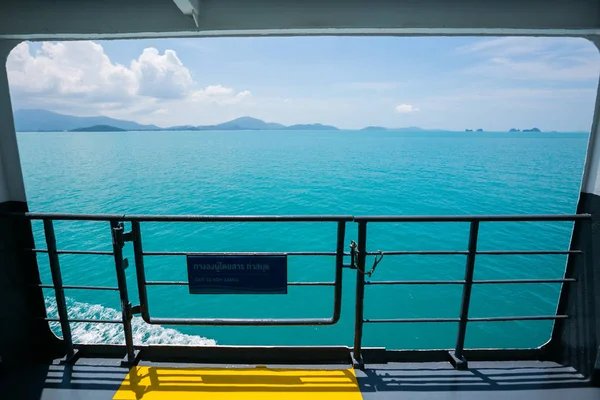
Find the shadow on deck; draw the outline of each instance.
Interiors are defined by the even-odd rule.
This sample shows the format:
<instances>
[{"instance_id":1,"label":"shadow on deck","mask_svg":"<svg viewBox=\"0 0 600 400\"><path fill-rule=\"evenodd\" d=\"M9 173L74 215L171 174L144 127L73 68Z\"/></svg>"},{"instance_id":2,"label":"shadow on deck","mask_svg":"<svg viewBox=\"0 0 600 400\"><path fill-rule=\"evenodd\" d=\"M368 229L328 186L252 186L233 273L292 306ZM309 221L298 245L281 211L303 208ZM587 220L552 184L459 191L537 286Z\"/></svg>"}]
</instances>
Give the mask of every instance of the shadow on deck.
<instances>
[{"instance_id":1,"label":"shadow on deck","mask_svg":"<svg viewBox=\"0 0 600 400\"><path fill-rule=\"evenodd\" d=\"M574 369L549 362L524 361L514 362L472 362L468 371L457 371L448 363L396 363L367 365L364 370L353 370L350 366L330 365L301 366L287 365L252 366L246 365L226 368L222 365L207 364L156 363L142 362L132 370L119 366L119 359L87 359L83 358L72 365L53 364L17 367L0 372L1 398L12 399L152 399L161 398L176 399L181 396L202 395L202 399L223 398L245 398L250 395L258 396L262 399L276 398L347 399L376 399L430 398L479 399L485 396L487 400L499 398L523 399L539 398L545 400L571 397L584 400L600 399L600 388L593 387Z\"/></svg>"}]
</instances>

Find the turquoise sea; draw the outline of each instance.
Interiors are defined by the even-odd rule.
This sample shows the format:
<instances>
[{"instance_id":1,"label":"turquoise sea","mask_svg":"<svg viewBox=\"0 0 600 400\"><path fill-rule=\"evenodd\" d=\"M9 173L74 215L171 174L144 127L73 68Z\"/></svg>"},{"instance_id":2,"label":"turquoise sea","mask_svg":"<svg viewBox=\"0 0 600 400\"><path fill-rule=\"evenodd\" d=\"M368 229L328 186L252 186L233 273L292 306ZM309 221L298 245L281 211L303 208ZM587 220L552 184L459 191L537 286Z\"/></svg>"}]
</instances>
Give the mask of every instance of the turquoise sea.
<instances>
[{"instance_id":1,"label":"turquoise sea","mask_svg":"<svg viewBox=\"0 0 600 400\"><path fill-rule=\"evenodd\" d=\"M498 133L311 131L211 131L203 132L47 133L18 133L18 139L30 210L41 212L151 214L447 214L574 213L577 201L588 135L568 133ZM336 224L294 223L142 223L144 250L201 251L334 251ZM332 309L333 289L326 287L290 287L288 295L190 295L185 287L152 287L149 293L153 317L328 317ZM337 325L326 327L150 327L138 318L134 320L135 340L143 343L352 345L355 271L344 271L342 318ZM462 288L458 285L366 287L365 318L458 317ZM554 314L560 287L556 284L475 285L470 317ZM372 224L368 231L368 250L463 250L467 247L468 223ZM570 223L482 223L478 248L485 250L536 249L567 249L572 227ZM451 348L456 340L456 323L366 324L363 344L391 348ZM470 323L467 332L467 347L528 347L542 345L549 337L552 323L548 321ZM465 256L385 256L372 280L413 279L463 279ZM475 279L562 278L565 256L511 256L479 256L476 262ZM64 284L116 286L115 269L111 256L60 255ZM109 225L103 222L55 222L59 249L111 250ZM118 292L72 291L67 291L72 316L83 318L120 318ZM332 280L335 259L326 257L290 257L289 279L295 281ZM187 280L185 257L145 257L148 280ZM74 336L77 342L123 342L120 326L73 324ZM126 269L132 302L138 303L134 266ZM38 254L43 283L51 283L46 255ZM41 223L34 223L37 248L45 248ZM57 313L51 291L46 291L48 312ZM347 243L356 238L356 225L351 223L347 229ZM132 248L129 243L124 250L133 266Z\"/></svg>"}]
</instances>

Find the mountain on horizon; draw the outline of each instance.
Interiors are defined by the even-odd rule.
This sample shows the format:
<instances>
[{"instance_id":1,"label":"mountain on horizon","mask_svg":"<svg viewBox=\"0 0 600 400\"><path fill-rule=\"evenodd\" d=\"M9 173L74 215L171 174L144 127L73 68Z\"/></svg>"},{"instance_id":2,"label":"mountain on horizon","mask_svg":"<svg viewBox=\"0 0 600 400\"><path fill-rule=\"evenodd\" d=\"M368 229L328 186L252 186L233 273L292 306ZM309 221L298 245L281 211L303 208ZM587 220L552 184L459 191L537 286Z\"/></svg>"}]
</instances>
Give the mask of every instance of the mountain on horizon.
<instances>
[{"instance_id":1,"label":"mountain on horizon","mask_svg":"<svg viewBox=\"0 0 600 400\"><path fill-rule=\"evenodd\" d=\"M335 126L317 123L309 124L297 124L287 126L279 123L269 122L247 116L241 117L215 125L184 125L162 128L155 125L144 125L133 121L121 120L103 116L89 117L80 117L57 113L48 110L38 109L21 109L14 111L15 127L18 132L63 131L84 131L96 129L100 126L106 126L128 131L134 130L177 131L181 130L192 131L223 130L321 130L325 131L340 130ZM369 126L359 130L364 131L388 131L411 132L425 131L418 127L388 128L379 126Z\"/></svg>"},{"instance_id":2,"label":"mountain on horizon","mask_svg":"<svg viewBox=\"0 0 600 400\"><path fill-rule=\"evenodd\" d=\"M242 117L226 122L219 124L213 126L220 130L234 130L238 129L251 130L271 130L284 129L285 127L284 125L277 123L266 122L262 120L255 118L245 116L247 117Z\"/></svg>"},{"instance_id":3,"label":"mountain on horizon","mask_svg":"<svg viewBox=\"0 0 600 400\"><path fill-rule=\"evenodd\" d=\"M359 130L362 131L387 131L388 129L389 128L378 126L368 126L361 129Z\"/></svg>"},{"instance_id":4,"label":"mountain on horizon","mask_svg":"<svg viewBox=\"0 0 600 400\"><path fill-rule=\"evenodd\" d=\"M204 125L196 126L190 125L176 126L165 128L168 130L187 130L194 131L217 130L272 130L285 129L286 127L281 124L268 122L255 118L246 116L244 117L240 117L233 120L218 124L212 125Z\"/></svg>"},{"instance_id":5,"label":"mountain on horizon","mask_svg":"<svg viewBox=\"0 0 600 400\"><path fill-rule=\"evenodd\" d=\"M216 130L332 130L339 130L334 126L319 124L302 124L287 126L282 124L270 122L247 116L234 119L220 124L195 126L191 125L186 125L163 128L153 125L145 125L131 121L115 119L103 116L91 117L80 117L57 113L48 110L38 109L20 109L13 112L16 131L21 132L57 131L84 131L100 126L108 126L124 130L188 130L193 131Z\"/></svg>"},{"instance_id":6,"label":"mountain on horizon","mask_svg":"<svg viewBox=\"0 0 600 400\"><path fill-rule=\"evenodd\" d=\"M70 132L125 132L126 130L121 128L113 127L115 126L103 125L95 125L95 126L72 129Z\"/></svg>"},{"instance_id":7,"label":"mountain on horizon","mask_svg":"<svg viewBox=\"0 0 600 400\"><path fill-rule=\"evenodd\" d=\"M329 125L325 125L318 123L314 123L316 124L299 124L288 126L283 129L287 130L340 130L337 127Z\"/></svg>"},{"instance_id":8,"label":"mountain on horizon","mask_svg":"<svg viewBox=\"0 0 600 400\"><path fill-rule=\"evenodd\" d=\"M267 122L256 118L245 116L247 117L242 117L219 124L214 125L191 127L191 130L340 130L337 127L318 123L312 124L299 124L287 126L279 123Z\"/></svg>"},{"instance_id":9,"label":"mountain on horizon","mask_svg":"<svg viewBox=\"0 0 600 400\"><path fill-rule=\"evenodd\" d=\"M40 109L20 109L13 112L16 131L21 132L48 131L67 131L87 127L103 125L111 126L125 130L157 130L162 128L155 125L145 125L130 121L115 119L103 116L89 117L80 117L57 113L51 111Z\"/></svg>"}]
</instances>

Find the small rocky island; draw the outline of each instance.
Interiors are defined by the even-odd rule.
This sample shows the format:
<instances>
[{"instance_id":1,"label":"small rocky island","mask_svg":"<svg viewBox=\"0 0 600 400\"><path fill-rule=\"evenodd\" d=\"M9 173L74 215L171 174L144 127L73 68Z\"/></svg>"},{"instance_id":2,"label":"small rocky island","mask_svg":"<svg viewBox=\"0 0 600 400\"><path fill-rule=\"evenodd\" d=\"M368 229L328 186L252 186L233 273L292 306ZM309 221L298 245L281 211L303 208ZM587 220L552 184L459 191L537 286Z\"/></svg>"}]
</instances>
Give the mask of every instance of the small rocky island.
<instances>
[{"instance_id":1,"label":"small rocky island","mask_svg":"<svg viewBox=\"0 0 600 400\"><path fill-rule=\"evenodd\" d=\"M288 126L281 129L288 130L329 130L331 131L336 130L340 130L337 127L329 125L325 125L318 123L314 123L316 124L299 124Z\"/></svg>"},{"instance_id":2,"label":"small rocky island","mask_svg":"<svg viewBox=\"0 0 600 400\"><path fill-rule=\"evenodd\" d=\"M512 133L517 132L540 132L542 131L538 128L535 127L531 129L526 129L520 130L516 128L512 128L508 131Z\"/></svg>"},{"instance_id":3,"label":"small rocky island","mask_svg":"<svg viewBox=\"0 0 600 400\"><path fill-rule=\"evenodd\" d=\"M381 131L387 131L388 129L384 127L378 126L368 126L366 127L361 129L361 131L374 131L372 132Z\"/></svg>"},{"instance_id":4,"label":"small rocky island","mask_svg":"<svg viewBox=\"0 0 600 400\"><path fill-rule=\"evenodd\" d=\"M95 125L93 126L87 127L83 127L70 130L70 132L125 132L126 130L124 129L108 125Z\"/></svg>"}]
</instances>

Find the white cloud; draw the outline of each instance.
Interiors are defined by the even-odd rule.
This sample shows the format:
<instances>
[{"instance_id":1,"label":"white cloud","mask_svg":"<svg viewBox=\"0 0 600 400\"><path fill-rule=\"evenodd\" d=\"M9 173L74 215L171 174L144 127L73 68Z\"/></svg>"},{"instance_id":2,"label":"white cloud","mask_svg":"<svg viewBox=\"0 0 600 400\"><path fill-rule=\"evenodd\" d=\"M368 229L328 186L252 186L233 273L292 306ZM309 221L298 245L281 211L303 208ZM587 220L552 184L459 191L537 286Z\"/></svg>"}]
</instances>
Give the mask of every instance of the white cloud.
<instances>
[{"instance_id":1,"label":"white cloud","mask_svg":"<svg viewBox=\"0 0 600 400\"><path fill-rule=\"evenodd\" d=\"M173 50L167 50L162 54L155 48L147 48L127 66L111 61L101 45L91 41L56 43L44 42L39 50L33 54L31 46L25 42L18 45L8 57L7 68L13 104L16 108L31 107L47 108L72 114L91 115L103 114L118 117L124 117L136 113L166 114L168 110L176 107L167 107L162 103L176 101L180 103L202 102L220 104L232 104L239 103L251 97L250 91L236 92L233 88L217 85L211 85L200 89L188 69Z\"/></svg>"},{"instance_id":2,"label":"white cloud","mask_svg":"<svg viewBox=\"0 0 600 400\"><path fill-rule=\"evenodd\" d=\"M203 91L209 96L217 96L230 95L233 91L233 89L225 87L221 85L210 85Z\"/></svg>"},{"instance_id":3,"label":"white cloud","mask_svg":"<svg viewBox=\"0 0 600 400\"><path fill-rule=\"evenodd\" d=\"M597 79L600 68L600 58L597 50L593 44L586 40L574 38L505 37L501 38L482 40L470 45L459 47L457 53L477 57L478 61L474 66L467 68L463 72L494 78L523 80L568 81L593 81Z\"/></svg>"},{"instance_id":4,"label":"white cloud","mask_svg":"<svg viewBox=\"0 0 600 400\"><path fill-rule=\"evenodd\" d=\"M246 90L236 94L232 88L221 86L223 85L210 85L203 89L193 92L190 97L192 101L201 101L219 104L235 104L252 97L251 92Z\"/></svg>"},{"instance_id":5,"label":"white cloud","mask_svg":"<svg viewBox=\"0 0 600 400\"><path fill-rule=\"evenodd\" d=\"M240 92L235 96L236 102L242 101L243 100L252 97L252 95L250 91L246 90L241 92Z\"/></svg>"},{"instance_id":6,"label":"white cloud","mask_svg":"<svg viewBox=\"0 0 600 400\"><path fill-rule=\"evenodd\" d=\"M165 50L164 54L160 55L158 50L154 48L145 48L139 58L131 62L131 69L135 75L138 83L137 94L144 96L159 98L181 98L186 97L189 93L191 88L196 84L193 80L189 70L182 63L174 50Z\"/></svg>"},{"instance_id":7,"label":"white cloud","mask_svg":"<svg viewBox=\"0 0 600 400\"><path fill-rule=\"evenodd\" d=\"M398 113L411 113L420 111L420 109L413 106L414 105L408 104L400 104L395 107L395 111Z\"/></svg>"},{"instance_id":8,"label":"white cloud","mask_svg":"<svg viewBox=\"0 0 600 400\"><path fill-rule=\"evenodd\" d=\"M7 69L11 90L28 94L86 97L96 100L121 99L132 96L137 91L137 81L134 72L121 65L112 63L101 46L93 42L79 42L53 43L45 42L35 56L30 53L29 43L21 43L12 51L7 61Z\"/></svg>"}]
</instances>

